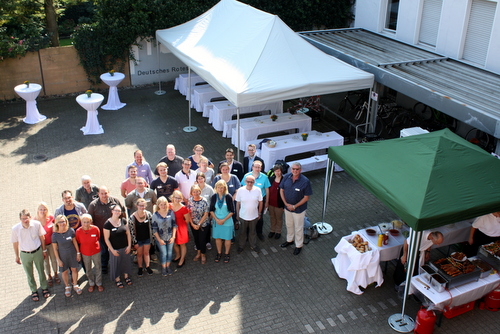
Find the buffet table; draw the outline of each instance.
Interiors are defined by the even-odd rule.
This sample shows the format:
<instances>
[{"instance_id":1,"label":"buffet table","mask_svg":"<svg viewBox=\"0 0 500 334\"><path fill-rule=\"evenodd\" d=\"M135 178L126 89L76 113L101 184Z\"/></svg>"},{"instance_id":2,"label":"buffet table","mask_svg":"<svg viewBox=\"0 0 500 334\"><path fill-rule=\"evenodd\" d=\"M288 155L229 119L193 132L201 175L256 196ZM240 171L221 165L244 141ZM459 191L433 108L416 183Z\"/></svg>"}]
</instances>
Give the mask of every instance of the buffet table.
<instances>
[{"instance_id":1,"label":"buffet table","mask_svg":"<svg viewBox=\"0 0 500 334\"><path fill-rule=\"evenodd\" d=\"M186 74L181 74L175 79L174 88L174 89L179 91L184 97L187 93L188 86L189 82L189 73L184 73ZM205 82L205 80L201 78L201 77L194 73L191 73L191 86L193 86L199 83Z\"/></svg>"},{"instance_id":2,"label":"buffet table","mask_svg":"<svg viewBox=\"0 0 500 334\"><path fill-rule=\"evenodd\" d=\"M232 144L242 150L245 150L245 143L250 140L256 140L260 134L263 134L298 129L299 133L311 131L312 125L312 119L308 116L304 114L299 114L291 115L287 113L282 113L276 121L272 121L268 115L260 116L255 118L250 121L240 122L240 138L238 146L237 130L235 127L232 131L232 139L231 137Z\"/></svg>"},{"instance_id":3,"label":"buffet table","mask_svg":"<svg viewBox=\"0 0 500 334\"><path fill-rule=\"evenodd\" d=\"M378 250L372 247L372 250L364 253L361 253L352 246L353 245L347 241L359 233L355 232L350 235L342 238L335 248L335 250L338 254L336 258L332 258L331 260L339 277L347 280L347 291L360 295L364 292L359 287L365 288L370 284L377 281L377 286L381 286L384 281L382 271L379 264L380 260L379 257L380 255Z\"/></svg>"},{"instance_id":4,"label":"buffet table","mask_svg":"<svg viewBox=\"0 0 500 334\"><path fill-rule=\"evenodd\" d=\"M108 100L106 104L101 107L102 109L107 110L117 110L125 106L127 104L120 101L117 89L117 85L125 78L124 74L119 72L115 72L113 76L109 73L105 73L100 76L101 80L109 86Z\"/></svg>"},{"instance_id":5,"label":"buffet table","mask_svg":"<svg viewBox=\"0 0 500 334\"><path fill-rule=\"evenodd\" d=\"M87 118L86 125L80 129L84 135L99 134L105 133L102 127L99 123L97 116L98 115L97 108L100 106L104 99L103 95L95 93L92 93L90 97L87 96L87 94L82 94L77 97L76 100L87 112Z\"/></svg>"},{"instance_id":6,"label":"buffet table","mask_svg":"<svg viewBox=\"0 0 500 334\"><path fill-rule=\"evenodd\" d=\"M232 119L232 116L237 114L237 107L228 101L225 101L225 103L219 104L214 104L211 112L209 118L209 123L211 123L215 130L219 131L223 131L224 126L224 122ZM239 111L240 115L245 114L256 112L269 110L273 114L277 114L282 113L283 109L283 102L281 101L279 102L273 102L269 103L245 107L241 107Z\"/></svg>"},{"instance_id":7,"label":"buffet table","mask_svg":"<svg viewBox=\"0 0 500 334\"><path fill-rule=\"evenodd\" d=\"M500 276L497 274L493 274L481 279L476 282L472 282L449 289L439 293L433 287L428 288L421 282L425 282L424 278L420 275L414 276L411 280L411 286L409 292L411 295L417 290L428 299L432 302L433 309L443 310L446 307L450 308L471 302L481 298L499 286L500 282Z\"/></svg>"},{"instance_id":8,"label":"buffet table","mask_svg":"<svg viewBox=\"0 0 500 334\"><path fill-rule=\"evenodd\" d=\"M37 107L36 99L40 92L42 87L41 85L32 83L28 85L25 84L17 85L14 89L17 94L26 101L26 117L22 120L28 124L35 124L42 121L46 119L46 116L40 114Z\"/></svg>"},{"instance_id":9,"label":"buffet table","mask_svg":"<svg viewBox=\"0 0 500 334\"><path fill-rule=\"evenodd\" d=\"M264 161L265 165L269 166L273 166L274 162L279 159L284 160L287 156L302 153L326 149L331 146L342 146L344 142L344 138L333 130L332 132L322 133L319 132L309 133L306 141L303 140L300 134L295 134L290 140L289 138L285 139L273 140L277 143L275 147L270 147L267 145L262 145L260 156Z\"/></svg>"}]
</instances>

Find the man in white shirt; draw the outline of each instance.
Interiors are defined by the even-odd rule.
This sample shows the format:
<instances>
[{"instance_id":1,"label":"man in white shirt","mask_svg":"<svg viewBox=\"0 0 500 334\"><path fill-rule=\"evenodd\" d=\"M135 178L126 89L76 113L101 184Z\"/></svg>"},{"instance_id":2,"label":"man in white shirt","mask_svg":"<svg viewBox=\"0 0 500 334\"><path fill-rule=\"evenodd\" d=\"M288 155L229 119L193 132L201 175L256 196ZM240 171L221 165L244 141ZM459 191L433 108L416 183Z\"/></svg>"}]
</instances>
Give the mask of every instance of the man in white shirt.
<instances>
[{"instance_id":1,"label":"man in white shirt","mask_svg":"<svg viewBox=\"0 0 500 334\"><path fill-rule=\"evenodd\" d=\"M179 188L183 195L183 201L186 205L190 196L191 186L195 184L196 180L196 172L190 169L191 165L191 160L187 158L183 160L183 161L181 170L175 174L175 179L177 180Z\"/></svg>"},{"instance_id":2,"label":"man in white shirt","mask_svg":"<svg viewBox=\"0 0 500 334\"><path fill-rule=\"evenodd\" d=\"M256 226L262 211L263 203L262 190L254 185L256 179L251 175L246 175L245 182L246 186L240 188L236 194L236 208L237 216L241 225L239 239L239 246L237 250L238 254L242 252L245 246L247 238L250 244L250 249L258 253L261 252L256 243L257 238L256 231Z\"/></svg>"},{"instance_id":3,"label":"man in white shirt","mask_svg":"<svg viewBox=\"0 0 500 334\"><path fill-rule=\"evenodd\" d=\"M15 263L22 264L27 277L29 286L32 292L31 297L34 302L39 301L38 290L33 271L34 264L38 274L43 297L47 299L50 295L47 281L44 270L44 263L47 253L44 236L46 233L39 221L32 220L30 212L24 208L19 215L21 221L12 227L11 240L15 254Z\"/></svg>"},{"instance_id":4,"label":"man in white shirt","mask_svg":"<svg viewBox=\"0 0 500 334\"><path fill-rule=\"evenodd\" d=\"M468 242L469 244L466 248L466 254L468 257L477 255L477 253L479 246L493 242L500 239L500 212L496 212L481 216L475 219L473 223L471 228Z\"/></svg>"}]
</instances>

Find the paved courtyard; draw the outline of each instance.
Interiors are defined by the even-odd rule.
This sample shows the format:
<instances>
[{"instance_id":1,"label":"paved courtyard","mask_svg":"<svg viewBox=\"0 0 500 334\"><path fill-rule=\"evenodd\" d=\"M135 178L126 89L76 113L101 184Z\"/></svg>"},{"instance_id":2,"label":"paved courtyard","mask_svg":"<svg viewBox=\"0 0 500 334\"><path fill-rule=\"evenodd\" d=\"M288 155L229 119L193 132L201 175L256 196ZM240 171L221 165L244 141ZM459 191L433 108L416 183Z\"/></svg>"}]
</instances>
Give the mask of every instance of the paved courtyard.
<instances>
[{"instance_id":1,"label":"paved courtyard","mask_svg":"<svg viewBox=\"0 0 500 334\"><path fill-rule=\"evenodd\" d=\"M192 123L199 129L191 134L181 130L188 125L187 101L168 83L165 95L155 96L156 86L121 90L120 97L128 105L119 111L99 111L99 120L105 131L103 135L83 136L80 128L85 125L86 113L75 101L75 97L38 98L38 108L48 119L36 125L23 124L25 105L22 101L0 103L1 183L6 200L0 207L2 233L0 237L0 295L0 332L5 333L231 333L393 333L387 322L388 316L401 311L401 302L393 288L392 279L393 266L389 265L385 283L379 288L370 287L360 296L346 291L346 281L339 279L334 270L330 259L335 256L334 247L341 237L361 228L397 218L394 214L344 172L335 174L329 200L326 221L333 225L334 231L306 245L299 256L292 256L293 248L281 249L278 245L285 240L267 239L259 244L263 252L256 254L247 249L238 256L233 245L231 263L214 263L215 250L208 251L208 264L190 261L194 256L193 241L188 244L187 264L168 278L160 277L158 263L153 263L154 275L138 278L134 268L133 285L118 290L105 275L105 292L87 293L86 280L82 279L84 294L65 298L63 285L55 285L50 299L35 303L28 298L29 290L22 267L15 263L10 237L11 227L19 221L18 214L24 207L34 212L39 201L47 202L52 212L62 204L61 192L66 189L74 190L80 186L80 177L88 173L95 184L108 186L112 195L121 198L119 187L124 178L125 166L133 161L133 152L140 148L153 167L165 153L165 144L174 143L180 156L186 157L191 154L194 145L200 143L205 147L205 155L215 162L223 159L225 149L231 146L230 140L222 137L200 114L193 111ZM498 328L498 313L477 309L450 320L444 319L441 327L435 329L435 333L494 333ZM323 196L324 170L305 174L312 180L314 194L311 198L308 214L312 222L320 221ZM336 130L334 123L314 122L313 129L321 131ZM406 313L415 318L419 305L410 297ZM264 233L269 232L269 217L265 218ZM47 156L45 162L35 158L41 155Z\"/></svg>"}]
</instances>

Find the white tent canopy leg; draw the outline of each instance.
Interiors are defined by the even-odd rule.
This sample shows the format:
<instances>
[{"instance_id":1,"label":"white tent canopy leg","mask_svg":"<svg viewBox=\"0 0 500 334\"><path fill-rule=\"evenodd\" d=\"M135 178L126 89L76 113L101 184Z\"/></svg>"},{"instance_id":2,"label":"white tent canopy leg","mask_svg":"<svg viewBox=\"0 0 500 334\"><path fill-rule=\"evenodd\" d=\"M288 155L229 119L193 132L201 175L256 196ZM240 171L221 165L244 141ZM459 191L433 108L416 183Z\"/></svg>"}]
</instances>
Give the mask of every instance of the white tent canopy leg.
<instances>
[{"instance_id":1,"label":"white tent canopy leg","mask_svg":"<svg viewBox=\"0 0 500 334\"><path fill-rule=\"evenodd\" d=\"M191 67L188 67L188 90L187 94L188 98L188 109L189 125L183 128L183 131L186 132L193 132L197 130L197 127L191 125Z\"/></svg>"}]
</instances>

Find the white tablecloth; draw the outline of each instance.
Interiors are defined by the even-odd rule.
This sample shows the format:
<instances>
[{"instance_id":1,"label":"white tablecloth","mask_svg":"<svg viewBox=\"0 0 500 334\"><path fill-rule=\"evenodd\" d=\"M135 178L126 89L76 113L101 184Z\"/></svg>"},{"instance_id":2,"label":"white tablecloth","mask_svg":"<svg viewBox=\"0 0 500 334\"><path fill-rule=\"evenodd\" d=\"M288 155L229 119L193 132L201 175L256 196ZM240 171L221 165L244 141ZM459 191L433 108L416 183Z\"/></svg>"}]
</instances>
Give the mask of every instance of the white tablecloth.
<instances>
[{"instance_id":1,"label":"white tablecloth","mask_svg":"<svg viewBox=\"0 0 500 334\"><path fill-rule=\"evenodd\" d=\"M434 306L435 309L442 310L446 307L450 308L456 306L462 305L469 302L474 301L481 298L499 286L500 282L500 277L497 273L481 279L476 282L473 282L452 288L449 291L445 290L443 292L439 293L431 287L428 289L420 282L415 279L418 278L423 282L427 283L421 275L416 276L412 278L411 285L409 293L412 294L417 290L430 300Z\"/></svg>"},{"instance_id":2,"label":"white tablecloth","mask_svg":"<svg viewBox=\"0 0 500 334\"><path fill-rule=\"evenodd\" d=\"M223 101L207 102L204 103L203 110L203 117L209 118L209 123L213 123L211 121L211 114L214 106L217 105L226 105L231 102L229 102L226 100Z\"/></svg>"},{"instance_id":3,"label":"white tablecloth","mask_svg":"<svg viewBox=\"0 0 500 334\"><path fill-rule=\"evenodd\" d=\"M110 73L105 73L100 76L101 80L106 83L109 87L108 100L106 104L101 107L102 109L109 110L117 110L125 106L127 104L120 101L117 89L117 85L125 78L124 74L116 71L112 77Z\"/></svg>"},{"instance_id":4,"label":"white tablecloth","mask_svg":"<svg viewBox=\"0 0 500 334\"><path fill-rule=\"evenodd\" d=\"M299 114L291 115L287 113L279 114L279 118L275 121L272 121L267 115L254 118L253 121L241 122L240 125L240 140L238 145L237 131L236 127L233 131L232 139L232 144L242 150L245 150L245 141L257 139L260 134L263 134L298 129L299 133L302 133L311 131L312 121L310 117L304 114Z\"/></svg>"},{"instance_id":5,"label":"white tablecloth","mask_svg":"<svg viewBox=\"0 0 500 334\"><path fill-rule=\"evenodd\" d=\"M354 233L349 236L346 236L342 238L335 248L335 250L338 254L336 258L332 258L331 260L339 277L347 280L347 290L351 292L359 295L363 293L359 287L365 288L370 284L377 281L377 286L381 286L384 281L382 271L379 264L379 251L372 247L372 251L361 253L354 248L348 241L348 240L353 238L357 233Z\"/></svg>"},{"instance_id":6,"label":"white tablecloth","mask_svg":"<svg viewBox=\"0 0 500 334\"><path fill-rule=\"evenodd\" d=\"M92 93L90 99L86 94L82 94L77 97L76 100L87 112L87 118L86 125L80 129L85 135L100 134L105 133L102 127L99 123L97 116L98 115L97 108L100 106L104 99L103 95L95 93Z\"/></svg>"},{"instance_id":7,"label":"white tablecloth","mask_svg":"<svg viewBox=\"0 0 500 334\"><path fill-rule=\"evenodd\" d=\"M220 93L216 91L213 87L209 86L210 87L203 87L201 88L197 87L193 89L193 94L191 102L191 107L195 108L197 112L203 112L203 107L205 102L210 102L212 98L217 98L224 97Z\"/></svg>"},{"instance_id":8,"label":"white tablecloth","mask_svg":"<svg viewBox=\"0 0 500 334\"><path fill-rule=\"evenodd\" d=\"M331 146L342 146L344 142L344 137L333 131L328 133L311 132L305 142L303 140L300 134L296 134L291 138L272 140L276 141L276 146L272 148L265 145L262 146L260 156L263 159L266 166L271 166L279 159L284 160L287 156L301 153L317 151L326 149ZM323 152L319 154L325 154Z\"/></svg>"},{"instance_id":9,"label":"white tablecloth","mask_svg":"<svg viewBox=\"0 0 500 334\"><path fill-rule=\"evenodd\" d=\"M366 240L376 247L380 252L380 261L389 261L394 259L398 259L405 240L404 236L401 234L396 237L389 235L389 240L388 244L378 248L378 233L379 231L378 226L368 227L377 231L377 235L373 236L368 236L366 233L366 228L357 232ZM444 240L442 244L438 246L433 244L433 248L438 248L448 246L456 243L460 243L468 240L472 220L467 220L447 225L432 230L437 230L443 233Z\"/></svg>"},{"instance_id":10,"label":"white tablecloth","mask_svg":"<svg viewBox=\"0 0 500 334\"><path fill-rule=\"evenodd\" d=\"M188 80L189 74L187 73L183 74L180 74L175 80L174 89L179 91L182 95L186 95L188 86L189 78ZM198 83L205 82L205 80L201 78L201 77L194 73L191 73L191 86L193 86Z\"/></svg>"},{"instance_id":11,"label":"white tablecloth","mask_svg":"<svg viewBox=\"0 0 500 334\"><path fill-rule=\"evenodd\" d=\"M46 116L40 114L37 107L36 99L40 92L42 87L41 85L32 83L28 86L25 84L17 85L14 89L17 94L26 101L26 117L22 120L28 124L35 124L46 119Z\"/></svg>"},{"instance_id":12,"label":"white tablecloth","mask_svg":"<svg viewBox=\"0 0 500 334\"><path fill-rule=\"evenodd\" d=\"M214 105L209 117L209 123L211 123L215 130L219 131L223 131L224 126L224 122L232 119L232 116L237 114L237 108L230 101L225 101L226 103ZM261 111L265 111L270 110L271 114L279 114L283 112L283 102L281 101L279 102L273 102L265 104L258 105L245 107L240 108L240 114L246 114Z\"/></svg>"}]
</instances>

